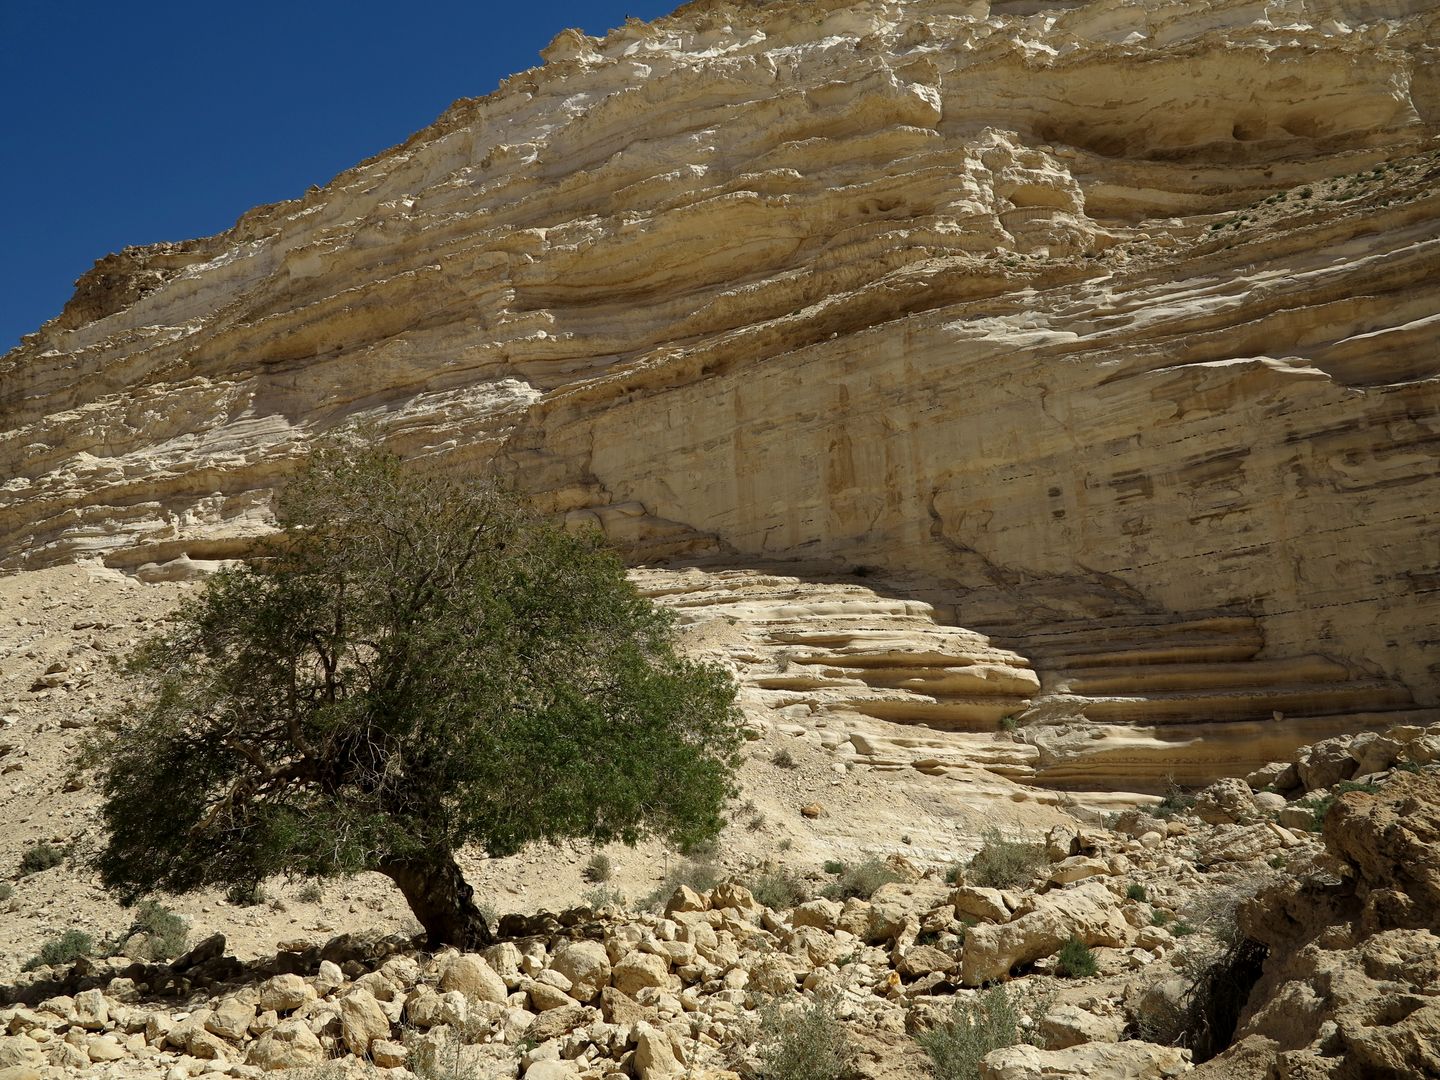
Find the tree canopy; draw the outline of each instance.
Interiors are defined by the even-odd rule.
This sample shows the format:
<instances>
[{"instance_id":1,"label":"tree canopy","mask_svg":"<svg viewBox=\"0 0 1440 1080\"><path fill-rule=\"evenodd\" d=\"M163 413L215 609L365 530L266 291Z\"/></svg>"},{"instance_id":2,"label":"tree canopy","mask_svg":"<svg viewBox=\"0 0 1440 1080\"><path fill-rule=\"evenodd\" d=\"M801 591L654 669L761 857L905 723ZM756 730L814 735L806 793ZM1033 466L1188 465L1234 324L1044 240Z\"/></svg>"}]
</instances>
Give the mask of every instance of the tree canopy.
<instances>
[{"instance_id":1,"label":"tree canopy","mask_svg":"<svg viewBox=\"0 0 1440 1080\"><path fill-rule=\"evenodd\" d=\"M97 860L103 882L128 901L150 892L253 883L278 872L325 876L374 869L395 879L432 941L471 946L490 937L453 855L467 843L504 856L536 840L570 838L631 843L652 834L682 846L714 836L722 826L740 739L734 684L724 669L677 654L671 619L636 592L598 534L571 535L542 520L492 483L420 471L379 450L333 447L317 451L276 501L281 532L258 559L212 576L164 634L140 647L129 663L141 693L90 753L100 772L108 839Z\"/></svg>"}]
</instances>

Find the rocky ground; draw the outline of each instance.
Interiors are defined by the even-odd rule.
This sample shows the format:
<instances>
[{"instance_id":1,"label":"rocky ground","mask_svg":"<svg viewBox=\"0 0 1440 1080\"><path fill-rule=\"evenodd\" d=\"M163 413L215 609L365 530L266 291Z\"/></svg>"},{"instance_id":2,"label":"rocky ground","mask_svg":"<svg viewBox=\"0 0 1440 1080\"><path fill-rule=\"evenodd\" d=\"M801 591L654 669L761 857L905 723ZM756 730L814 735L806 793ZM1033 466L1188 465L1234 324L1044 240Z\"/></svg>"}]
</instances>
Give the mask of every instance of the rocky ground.
<instances>
[{"instance_id":1,"label":"rocky ground","mask_svg":"<svg viewBox=\"0 0 1440 1080\"><path fill-rule=\"evenodd\" d=\"M140 584L111 572L66 567L4 578L4 726L0 741L0 861L7 883L0 953L0 1078L16 1080L78 1072L110 1076L253 1075L289 1066L406 1069L423 1076L621 1077L765 1075L760 1056L786 1023L832 1018L855 1049L860 1077L923 1076L928 1062L916 1039L997 983L1014 995L1031 1041L987 1057L985 1077L1173 1076L1196 1067L1196 1076L1418 1076L1435 1067L1440 835L1440 727L1407 726L1326 740L1248 776L1105 814L1020 798L1010 816L975 807L955 779L858 763L812 729L791 730L759 713L733 819L716 852L697 862L657 849L611 849L608 880L586 883L587 848L550 848L502 861L469 856L466 873L501 914L502 943L478 956L424 953L412 936L417 928L388 881L367 874L345 882L268 881L259 904L208 894L174 900L194 950L174 963L145 961L146 935L124 935L133 916L102 895L84 862L99 837L96 795L71 770L79 741L126 692L111 659L158 625L192 585ZM113 940L121 955L20 972L22 965L67 929ZM989 852L1035 856L1007 881L971 859L992 824L1005 826ZM1073 938L1093 950L1094 974L1069 973L1058 955ZM42 843L62 852L58 865L22 873L22 858Z\"/></svg>"},{"instance_id":2,"label":"rocky ground","mask_svg":"<svg viewBox=\"0 0 1440 1080\"><path fill-rule=\"evenodd\" d=\"M125 957L39 969L8 986L0 1060L5 1080L82 1070L105 1076L258 1076L268 1070L326 1065L486 1077L728 1077L758 1074L781 1032L801 1039L806 1016L842 1030L854 1052L854 1076L878 1078L923 1075L927 1065L915 1037L941 1030L996 982L1021 1013L1027 1042L985 1056L980 1075L998 1080L1033 1077L1172 1077L1190 1071L1192 1056L1225 1051L1195 1071L1202 1076L1422 1076L1437 1068L1435 973L1440 886L1434 855L1440 835L1440 777L1402 766L1362 776L1319 812L1323 833L1277 825L1268 801L1240 783L1219 783L1165 819L1131 811L1104 827L1055 827L1010 888L991 887L984 859L950 875L892 856L872 893L800 900L815 888L775 896L775 875L755 874L699 891L678 883L660 911L638 912L611 905L504 918L500 943L479 954L424 953L404 934L302 935L272 955L246 963L228 955L223 935L212 935L174 963L145 963ZM1081 973L1056 957L1079 941L1094 965Z\"/></svg>"}]
</instances>

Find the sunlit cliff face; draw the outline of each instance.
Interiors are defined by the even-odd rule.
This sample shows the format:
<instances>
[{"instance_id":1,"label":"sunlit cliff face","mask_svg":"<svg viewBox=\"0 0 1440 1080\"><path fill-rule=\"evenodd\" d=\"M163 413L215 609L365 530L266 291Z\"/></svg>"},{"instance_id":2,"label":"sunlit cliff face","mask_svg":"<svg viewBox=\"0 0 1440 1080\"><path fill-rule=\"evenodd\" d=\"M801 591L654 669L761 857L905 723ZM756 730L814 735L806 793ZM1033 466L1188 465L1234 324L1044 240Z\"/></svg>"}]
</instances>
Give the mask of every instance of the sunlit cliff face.
<instances>
[{"instance_id":1,"label":"sunlit cliff face","mask_svg":"<svg viewBox=\"0 0 1440 1080\"><path fill-rule=\"evenodd\" d=\"M637 563L679 558L763 576L782 563L815 620L836 575L863 568L859 664L834 658L836 641L815 642L788 670L851 686L818 702L883 740L896 729L991 739L1001 717L1031 710L1046 730L998 756L995 772L1061 785L1156 785L1167 771L1210 776L1325 734L1404 719L1435 697L1437 446L1440 294L1439 17L1424 4L1298 3L1288 6L1156 4L786 3L702 4L597 39L566 31L545 51L546 62L297 201L256 209L220 237L124 252L97 263L64 313L0 362L0 564L11 569L90 559L145 577L181 576L242 553L271 526L270 491L317 436L359 421L429 468L498 468L575 527L600 527ZM809 705L817 689L787 685L778 669L763 708ZM873 637L891 603L910 604L902 644Z\"/></svg>"}]
</instances>

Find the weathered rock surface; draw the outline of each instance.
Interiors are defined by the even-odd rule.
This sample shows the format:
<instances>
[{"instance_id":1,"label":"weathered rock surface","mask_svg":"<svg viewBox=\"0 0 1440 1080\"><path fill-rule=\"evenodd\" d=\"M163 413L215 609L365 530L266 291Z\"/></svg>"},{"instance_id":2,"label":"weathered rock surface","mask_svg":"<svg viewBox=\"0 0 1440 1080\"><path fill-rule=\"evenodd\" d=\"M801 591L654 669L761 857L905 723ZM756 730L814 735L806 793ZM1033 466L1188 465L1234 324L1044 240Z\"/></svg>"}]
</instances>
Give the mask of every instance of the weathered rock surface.
<instances>
[{"instance_id":1,"label":"weathered rock surface","mask_svg":"<svg viewBox=\"0 0 1440 1080\"><path fill-rule=\"evenodd\" d=\"M1036 899L1033 909L1004 924L981 924L968 931L963 955L962 980L966 986L974 986L1006 977L1014 967L1054 954L1071 936L1088 945L1119 946L1128 940L1130 929L1118 910L1117 899L1103 881L1085 881L1073 887Z\"/></svg>"},{"instance_id":2,"label":"weathered rock surface","mask_svg":"<svg viewBox=\"0 0 1440 1080\"><path fill-rule=\"evenodd\" d=\"M1189 1050L1133 1041L1122 1044L1089 1044L1061 1050L1044 1050L1031 1046L1017 1046L995 1051L985 1057L980 1068L980 1080L1167 1080L1190 1073Z\"/></svg>"},{"instance_id":3,"label":"weathered rock surface","mask_svg":"<svg viewBox=\"0 0 1440 1080\"><path fill-rule=\"evenodd\" d=\"M860 3L707 4L597 39L569 31L489 98L459 102L431 127L298 200L252 210L227 234L110 255L82 280L67 310L0 363L0 553L12 568L90 557L156 582L201 575L270 527L269 492L314 437L360 418L399 451L456 470L493 462L575 527L599 526L637 561L683 555L751 566L801 557L868 573L897 604L925 598L937 624L903 647L777 672L775 689L803 696L805 675L854 686L882 756L894 725L985 733L1017 711L1039 724L1024 742L992 749L1000 775L1025 774L1048 786L1146 790L1253 769L1327 735L1390 724L1437 702L1430 642L1438 624L1430 511L1440 496L1432 449L1440 428L1434 336L1440 303L1435 6L1302 0L1286 5L1093 2L1031 15L1029 5L870 0ZM941 769L969 749L948 744L932 755Z\"/></svg>"},{"instance_id":4,"label":"weathered rock surface","mask_svg":"<svg viewBox=\"0 0 1440 1080\"><path fill-rule=\"evenodd\" d=\"M1398 772L1375 792L1355 791L1340 795L1324 818L1324 842L1332 862L1319 873L1300 878L1285 877L1240 908L1243 932L1269 952L1236 1032L1237 1045L1204 1066L1197 1076L1239 1078L1285 1075L1329 1080L1440 1075L1440 1007L1433 996L1440 983L1440 776Z\"/></svg>"},{"instance_id":5,"label":"weathered rock surface","mask_svg":"<svg viewBox=\"0 0 1440 1080\"><path fill-rule=\"evenodd\" d=\"M248 1053L247 1062L266 1070L288 1069L316 1064L325 1059L325 1051L317 1037L303 1021L288 1020L282 1022L259 1038Z\"/></svg>"},{"instance_id":6,"label":"weathered rock surface","mask_svg":"<svg viewBox=\"0 0 1440 1080\"><path fill-rule=\"evenodd\" d=\"M455 991L475 1000L501 1004L507 1000L508 990L505 982L483 958L474 954L457 954L447 962L440 984L441 991Z\"/></svg>"}]
</instances>

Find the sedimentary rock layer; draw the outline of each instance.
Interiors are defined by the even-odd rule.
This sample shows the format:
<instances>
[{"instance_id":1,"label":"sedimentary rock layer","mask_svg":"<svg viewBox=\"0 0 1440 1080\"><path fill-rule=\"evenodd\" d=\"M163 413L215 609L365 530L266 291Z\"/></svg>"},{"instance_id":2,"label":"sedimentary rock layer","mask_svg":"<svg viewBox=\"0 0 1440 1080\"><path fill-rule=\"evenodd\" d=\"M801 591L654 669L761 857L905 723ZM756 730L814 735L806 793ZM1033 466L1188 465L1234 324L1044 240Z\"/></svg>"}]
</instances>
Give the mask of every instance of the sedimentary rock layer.
<instances>
[{"instance_id":1,"label":"sedimentary rock layer","mask_svg":"<svg viewBox=\"0 0 1440 1080\"><path fill-rule=\"evenodd\" d=\"M490 97L459 102L428 129L298 200L250 211L225 235L111 255L84 278L67 309L0 362L0 565L18 569L83 558L154 576L237 554L270 525L269 492L315 437L354 422L434 468L498 468L574 525L601 527L638 562L702 557L746 568L800 559L880 576L890 594L940 610L932 674L914 677L879 650L867 667L824 662L867 691L846 707L874 721L959 729L996 722L1031 670L1046 692L1033 701L1061 742L1004 765L1069 783L1065 762L1084 758L1065 721L1097 722L1116 737L1113 771L1196 744L1195 770L1235 770L1227 746L1278 747L1436 701L1440 563L1433 516L1440 499L1440 85L1436 4L1327 0L1248 4L780 0L763 6L701 2L599 39L568 31ZM991 700L961 670L994 663L1013 682ZM928 680L938 705L895 705ZM966 626L1009 657L969 648Z\"/></svg>"},{"instance_id":2,"label":"sedimentary rock layer","mask_svg":"<svg viewBox=\"0 0 1440 1080\"><path fill-rule=\"evenodd\" d=\"M1029 635L1028 656L980 633L947 624L949 612L872 579L827 575L822 567L804 564L789 571L640 569L632 574L641 591L678 614L691 649L728 664L737 676L748 717L781 732L814 737L843 763L947 777L966 783L974 800L1020 801L1035 787L1064 789L1092 807L1107 805L1107 792L1158 792L1171 783L1198 784L1219 775L1241 775L1292 754L1296 746L1352 731L1440 719L1440 711L1416 707L1412 694L1392 681L1364 677L1330 658L1313 655L1263 660L1256 619L1236 617L1050 627Z\"/></svg>"}]
</instances>

